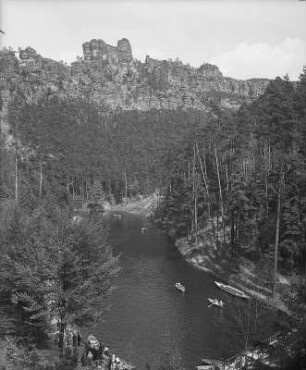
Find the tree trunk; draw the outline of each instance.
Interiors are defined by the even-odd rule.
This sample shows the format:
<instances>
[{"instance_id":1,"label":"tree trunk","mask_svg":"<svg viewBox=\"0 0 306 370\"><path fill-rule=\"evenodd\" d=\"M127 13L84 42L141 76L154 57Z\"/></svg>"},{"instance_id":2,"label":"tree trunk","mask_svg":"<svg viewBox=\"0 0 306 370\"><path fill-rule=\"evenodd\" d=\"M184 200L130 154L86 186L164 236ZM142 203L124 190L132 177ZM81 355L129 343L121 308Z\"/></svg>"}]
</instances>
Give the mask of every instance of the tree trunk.
<instances>
[{"instance_id":1,"label":"tree trunk","mask_svg":"<svg viewBox=\"0 0 306 370\"><path fill-rule=\"evenodd\" d=\"M125 197L127 200L128 192L128 186L127 179L126 164L124 167L124 176L125 192Z\"/></svg>"},{"instance_id":2,"label":"tree trunk","mask_svg":"<svg viewBox=\"0 0 306 370\"><path fill-rule=\"evenodd\" d=\"M228 208L229 196L230 191L229 180L229 167L227 163L225 168L226 170L225 174L226 172L226 183L227 199L227 210Z\"/></svg>"},{"instance_id":3,"label":"tree trunk","mask_svg":"<svg viewBox=\"0 0 306 370\"><path fill-rule=\"evenodd\" d=\"M235 220L235 227L234 231L235 239L235 251L240 248L240 215L236 213Z\"/></svg>"},{"instance_id":4,"label":"tree trunk","mask_svg":"<svg viewBox=\"0 0 306 370\"><path fill-rule=\"evenodd\" d=\"M195 243L199 242L198 241L198 225L197 206L197 186L195 177L196 175L196 146L194 143L194 152L193 161L192 174L193 188L194 206L194 227L195 239Z\"/></svg>"},{"instance_id":5,"label":"tree trunk","mask_svg":"<svg viewBox=\"0 0 306 370\"><path fill-rule=\"evenodd\" d=\"M40 173L39 188L39 198L41 198L42 194L43 177L43 165L41 161L40 162Z\"/></svg>"},{"instance_id":6,"label":"tree trunk","mask_svg":"<svg viewBox=\"0 0 306 370\"><path fill-rule=\"evenodd\" d=\"M219 214L217 211L216 218L216 245L218 249L219 246Z\"/></svg>"},{"instance_id":7,"label":"tree trunk","mask_svg":"<svg viewBox=\"0 0 306 370\"><path fill-rule=\"evenodd\" d=\"M276 225L275 242L274 257L274 265L273 292L273 296L274 300L276 298L277 282L278 260L279 238L280 221L281 213L281 196L282 186L284 177L283 168L283 164L281 167L280 180L279 179L278 193L277 212Z\"/></svg>"},{"instance_id":8,"label":"tree trunk","mask_svg":"<svg viewBox=\"0 0 306 370\"><path fill-rule=\"evenodd\" d=\"M65 329L65 325L61 320L60 324L59 337L58 347L59 349L59 356L61 360L63 360L64 354L64 339Z\"/></svg>"},{"instance_id":9,"label":"tree trunk","mask_svg":"<svg viewBox=\"0 0 306 370\"><path fill-rule=\"evenodd\" d=\"M230 231L231 239L231 259L233 260L235 253L235 243L236 245L235 236L235 218L234 213L235 212L231 211L231 233Z\"/></svg>"},{"instance_id":10,"label":"tree trunk","mask_svg":"<svg viewBox=\"0 0 306 370\"><path fill-rule=\"evenodd\" d=\"M15 148L15 202L17 206L19 194L18 187L18 180L19 182L18 175L18 146L19 128L19 123L17 119L17 122L15 134L15 141L16 139Z\"/></svg>"},{"instance_id":11,"label":"tree trunk","mask_svg":"<svg viewBox=\"0 0 306 370\"><path fill-rule=\"evenodd\" d=\"M111 180L109 177L108 184L108 193L110 197L112 193L112 189Z\"/></svg>"},{"instance_id":12,"label":"tree trunk","mask_svg":"<svg viewBox=\"0 0 306 370\"><path fill-rule=\"evenodd\" d=\"M270 138L269 136L267 153L268 155L267 165L266 178L266 211L266 215L270 214L269 213L269 206L268 189L268 184L270 171L271 163L271 155L270 142Z\"/></svg>"},{"instance_id":13,"label":"tree trunk","mask_svg":"<svg viewBox=\"0 0 306 370\"><path fill-rule=\"evenodd\" d=\"M220 198L220 207L221 211L222 221L223 222L224 213L223 206L222 190L221 186L220 171L219 167L219 163L218 159L216 145L215 147L215 156L217 171L218 182Z\"/></svg>"},{"instance_id":14,"label":"tree trunk","mask_svg":"<svg viewBox=\"0 0 306 370\"><path fill-rule=\"evenodd\" d=\"M73 202L75 201L75 191L74 180L72 177L72 188Z\"/></svg>"},{"instance_id":15,"label":"tree trunk","mask_svg":"<svg viewBox=\"0 0 306 370\"><path fill-rule=\"evenodd\" d=\"M18 189L18 161L17 150L16 148L15 163L15 202L17 205L18 201L18 194L19 196Z\"/></svg>"},{"instance_id":16,"label":"tree trunk","mask_svg":"<svg viewBox=\"0 0 306 370\"><path fill-rule=\"evenodd\" d=\"M251 301L249 298L248 302L247 319L247 328L246 335L245 350L249 349L248 348L249 343L250 327L250 312L251 306L250 308Z\"/></svg>"},{"instance_id":17,"label":"tree trunk","mask_svg":"<svg viewBox=\"0 0 306 370\"><path fill-rule=\"evenodd\" d=\"M203 149L203 165L204 171L206 182L207 188L207 192L210 206L210 210L211 220L213 234L215 234L215 224L213 218L213 213L211 205L210 194L209 189L209 185L207 171L206 163L205 158L205 154Z\"/></svg>"},{"instance_id":18,"label":"tree trunk","mask_svg":"<svg viewBox=\"0 0 306 370\"><path fill-rule=\"evenodd\" d=\"M206 175L206 171L204 171L204 167L202 161L199 151L198 145L196 141L196 144L197 152L198 156L200 165L200 168L204 184L207 196L207 205L208 217L208 221L210 221L211 213L211 205L209 192L208 183ZM205 157L204 160L205 162Z\"/></svg>"}]
</instances>

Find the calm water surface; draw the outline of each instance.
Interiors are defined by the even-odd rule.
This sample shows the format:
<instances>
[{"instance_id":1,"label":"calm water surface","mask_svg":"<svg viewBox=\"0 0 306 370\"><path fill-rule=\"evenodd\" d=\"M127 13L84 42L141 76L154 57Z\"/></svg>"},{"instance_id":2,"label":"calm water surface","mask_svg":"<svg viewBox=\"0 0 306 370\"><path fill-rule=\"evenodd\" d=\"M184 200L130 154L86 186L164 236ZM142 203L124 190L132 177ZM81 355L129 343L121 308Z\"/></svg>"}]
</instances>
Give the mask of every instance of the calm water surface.
<instances>
[{"instance_id":1,"label":"calm water surface","mask_svg":"<svg viewBox=\"0 0 306 370\"><path fill-rule=\"evenodd\" d=\"M141 228L146 222L142 217L133 215L123 214L121 221L110 215L111 233L111 243L116 254L121 254L122 273L116 280L117 288L109 299L112 308L105 316L105 322L96 329L96 334L120 356L130 361L139 369L145 369L145 364L150 362L152 370L157 369L163 355L170 352L175 361L187 369L192 369L201 358L207 357L220 359L223 355L232 353L231 348L227 348L226 334L218 323L222 318L222 310L208 307L207 297L220 298L220 292L213 283L213 277L198 270L187 264L174 247L155 225L151 224L147 225L148 231L142 235ZM185 294L180 293L174 286L174 282L182 282L186 288Z\"/></svg>"}]
</instances>

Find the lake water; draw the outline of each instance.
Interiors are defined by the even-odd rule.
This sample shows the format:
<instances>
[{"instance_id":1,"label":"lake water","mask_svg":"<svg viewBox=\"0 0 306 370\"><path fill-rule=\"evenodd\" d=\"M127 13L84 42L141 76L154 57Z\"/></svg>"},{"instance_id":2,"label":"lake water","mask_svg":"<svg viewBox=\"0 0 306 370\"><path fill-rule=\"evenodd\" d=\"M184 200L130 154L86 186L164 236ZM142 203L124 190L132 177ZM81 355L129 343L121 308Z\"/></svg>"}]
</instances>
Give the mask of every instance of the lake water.
<instances>
[{"instance_id":1,"label":"lake water","mask_svg":"<svg viewBox=\"0 0 306 370\"><path fill-rule=\"evenodd\" d=\"M223 313L219 308L208 308L207 297L218 298L222 297L222 292L215 286L213 277L190 266L179 254L175 247L160 231L155 224L147 224L145 219L139 216L124 214L120 220L110 215L111 235L111 243L115 254L121 254L122 273L116 280L117 288L109 299L111 310L105 314L105 321L96 330L95 334L119 356L131 362L139 369L145 369L148 362L152 370L157 368L168 352L172 362L179 364L187 369L193 369L201 358L215 358L219 359L234 352L234 347L228 344L229 339L220 323ZM180 280L186 287L186 291L183 295L173 285ZM149 229L142 235L141 229L145 225Z\"/></svg>"}]
</instances>

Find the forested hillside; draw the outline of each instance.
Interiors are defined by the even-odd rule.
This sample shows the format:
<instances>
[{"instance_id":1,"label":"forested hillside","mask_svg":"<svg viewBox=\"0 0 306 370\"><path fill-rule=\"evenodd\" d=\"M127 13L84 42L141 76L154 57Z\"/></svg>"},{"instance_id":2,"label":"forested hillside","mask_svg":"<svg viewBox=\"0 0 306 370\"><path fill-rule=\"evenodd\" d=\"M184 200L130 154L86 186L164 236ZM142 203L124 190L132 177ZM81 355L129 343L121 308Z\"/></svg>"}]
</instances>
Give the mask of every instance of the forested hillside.
<instances>
[{"instance_id":1,"label":"forested hillside","mask_svg":"<svg viewBox=\"0 0 306 370\"><path fill-rule=\"evenodd\" d=\"M3 180L1 186L2 197L24 197L23 191L34 196L43 197L51 192L62 201L69 202L77 198L84 201L94 197L115 197L117 202L130 195L148 194L161 187L166 198L162 215L175 224L176 232L182 235L194 233L215 217L219 218L223 226L230 228L230 246L232 257L241 250L258 256L273 255L275 247L275 228L278 228L280 255L287 268L296 268L304 255L305 227L305 70L297 84L293 84L286 78L278 78L270 83L262 96L250 105L244 105L236 112L215 106L207 113L194 110L152 111L124 111L105 116L100 115L94 103L79 99L44 96L35 103L26 103L22 96L16 95L9 106L9 121L13 137L19 139L10 141L11 149L6 154L12 160L2 163Z\"/></svg>"},{"instance_id":2,"label":"forested hillside","mask_svg":"<svg viewBox=\"0 0 306 370\"><path fill-rule=\"evenodd\" d=\"M3 298L1 308L3 312L1 324L4 331L18 340L13 343L27 350L38 343L40 338L49 333L50 318L56 318L62 340L66 327L73 325L82 328L95 318L96 294L106 295L111 289L113 276L119 271L118 258L114 256L108 245L107 226L93 214L76 227L73 221L73 210L86 202L105 200L111 203L120 203L124 198L148 195L159 189L163 200L156 215L175 239L184 237L196 244L205 241L205 229L215 240L218 250L226 251L229 260L241 261L242 256L263 269L257 275L263 274L271 283L274 298L279 294L277 277L279 272L292 278L296 293L291 302L300 314L305 302L306 263L306 68L297 83L279 77L269 83L264 94L234 110L226 108L219 97L206 100L205 109L176 106L172 109L130 110L117 109L101 111L101 103L87 94L88 86L70 75L69 69L62 64L43 59L42 78L37 71L23 69L11 55L7 63L2 58L5 68L12 68L12 76L6 71L3 91L8 91L9 99L3 92L1 102L0 211L1 248L0 291ZM15 351L16 363L22 368L23 355ZM85 93L73 93L67 84L77 84L76 89ZM88 66L83 60L73 68ZM155 66L152 71L164 71Z\"/></svg>"},{"instance_id":3,"label":"forested hillside","mask_svg":"<svg viewBox=\"0 0 306 370\"><path fill-rule=\"evenodd\" d=\"M42 185L34 184L33 188L40 192L44 189L44 181L48 179L52 182L57 178L56 185L65 192L69 189L68 193L73 197L79 196L84 200L88 200L94 187L100 187L106 194L115 196L117 201L121 200L122 196L141 194L148 194L157 188L167 184L168 168L164 168L163 164L189 135L205 121L204 113L194 111L186 112L180 111L120 112L109 117L99 117L97 109L94 105L81 100L62 100L55 98L40 100L36 105L26 105L20 109L20 103L16 99L10 107L10 119L13 135L19 138L19 144L23 149L28 160L20 159L20 167L27 165L27 170L33 174L32 178L39 178L43 181Z\"/></svg>"},{"instance_id":4,"label":"forested hillside","mask_svg":"<svg viewBox=\"0 0 306 370\"><path fill-rule=\"evenodd\" d=\"M164 206L161 212L173 235L182 237L188 235L195 245L201 244L203 248L193 248L194 257L208 252L207 235L209 234L219 250L227 254L228 259L241 261L241 256L255 262L258 269L257 273L269 288L273 289L274 297L278 295L278 273L290 276L298 292L300 302L305 300L306 190L306 130L305 112L306 104L306 69L295 87L287 78L277 78L269 84L264 94L254 104L242 106L236 113L217 111L181 146L172 161L169 182L165 196Z\"/></svg>"},{"instance_id":5,"label":"forested hillside","mask_svg":"<svg viewBox=\"0 0 306 370\"><path fill-rule=\"evenodd\" d=\"M305 70L297 84L293 84L286 78L278 78L271 82L262 96L250 105L244 105L237 111L222 109L217 105L211 107L211 111L181 110L166 111L154 110L146 112L124 111L105 116L100 116L96 104L81 99L61 98L57 96L43 97L36 102L27 104L18 96L9 104L9 119L13 140L8 154L18 170L14 175L13 163L9 168L9 160L3 164L2 172L10 174L2 184L1 190L4 198L9 196L24 197L23 187L27 188L27 202L31 193L40 198L50 194L50 188L57 199L69 203L77 198L83 201L101 197L120 202L125 197L150 194L156 189L161 189L165 198L161 216L173 225L172 230L176 235L197 235L200 229L207 226L212 220L219 219L221 227L229 229L229 246L232 258L237 254L244 253L261 258L265 256L273 257L277 246L284 270L302 271L305 251L305 78Z\"/></svg>"},{"instance_id":6,"label":"forested hillside","mask_svg":"<svg viewBox=\"0 0 306 370\"><path fill-rule=\"evenodd\" d=\"M278 198L281 191L282 204L286 209L290 208L297 218L288 223L303 226L303 213L305 197L305 73L296 88L286 79L278 78L270 83L265 93L252 105L242 107L237 113L219 112L202 126L186 145L186 149L181 151L181 159L173 164L173 175L169 194L174 196L190 195L189 209L194 210L193 202L197 199L198 219L210 217L217 214L232 220L232 229L237 231L232 237L233 247L238 244L251 244L242 240L248 235L253 235L255 225L264 224L271 218L276 220ZM288 209L285 216L290 217ZM186 207L189 202L186 197ZM302 228L300 236L304 235ZM194 221L196 217L190 217Z\"/></svg>"}]
</instances>

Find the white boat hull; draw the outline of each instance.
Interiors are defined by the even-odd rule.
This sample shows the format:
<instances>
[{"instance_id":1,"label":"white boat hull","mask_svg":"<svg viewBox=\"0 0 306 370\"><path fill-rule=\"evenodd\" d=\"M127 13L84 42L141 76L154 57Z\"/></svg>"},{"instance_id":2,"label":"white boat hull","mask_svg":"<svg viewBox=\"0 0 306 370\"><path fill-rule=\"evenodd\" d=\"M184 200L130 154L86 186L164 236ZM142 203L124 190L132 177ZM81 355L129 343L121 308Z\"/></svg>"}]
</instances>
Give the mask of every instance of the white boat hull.
<instances>
[{"instance_id":1,"label":"white boat hull","mask_svg":"<svg viewBox=\"0 0 306 370\"><path fill-rule=\"evenodd\" d=\"M180 283L176 283L175 285L176 289L177 289L183 293L185 292L185 287Z\"/></svg>"},{"instance_id":2,"label":"white boat hull","mask_svg":"<svg viewBox=\"0 0 306 370\"><path fill-rule=\"evenodd\" d=\"M208 300L210 303L209 307L213 305L214 306L221 308L223 308L224 304L222 300L208 298Z\"/></svg>"}]
</instances>

